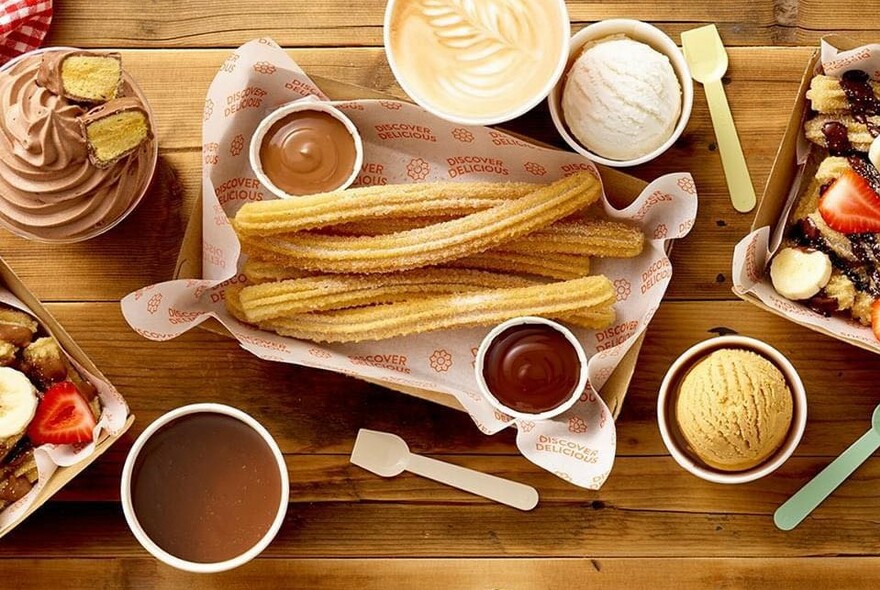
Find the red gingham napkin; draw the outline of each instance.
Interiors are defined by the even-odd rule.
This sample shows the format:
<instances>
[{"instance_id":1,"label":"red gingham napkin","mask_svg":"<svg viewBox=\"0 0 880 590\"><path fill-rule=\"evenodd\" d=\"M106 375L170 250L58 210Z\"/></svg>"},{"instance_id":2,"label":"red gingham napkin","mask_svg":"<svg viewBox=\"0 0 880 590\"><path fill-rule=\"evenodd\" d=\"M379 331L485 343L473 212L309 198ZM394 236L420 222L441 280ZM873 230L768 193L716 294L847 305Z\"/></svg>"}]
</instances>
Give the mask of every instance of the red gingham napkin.
<instances>
[{"instance_id":1,"label":"red gingham napkin","mask_svg":"<svg viewBox=\"0 0 880 590\"><path fill-rule=\"evenodd\" d=\"M0 65L21 54L39 47L48 31L52 16L52 0L0 0Z\"/></svg>"}]
</instances>

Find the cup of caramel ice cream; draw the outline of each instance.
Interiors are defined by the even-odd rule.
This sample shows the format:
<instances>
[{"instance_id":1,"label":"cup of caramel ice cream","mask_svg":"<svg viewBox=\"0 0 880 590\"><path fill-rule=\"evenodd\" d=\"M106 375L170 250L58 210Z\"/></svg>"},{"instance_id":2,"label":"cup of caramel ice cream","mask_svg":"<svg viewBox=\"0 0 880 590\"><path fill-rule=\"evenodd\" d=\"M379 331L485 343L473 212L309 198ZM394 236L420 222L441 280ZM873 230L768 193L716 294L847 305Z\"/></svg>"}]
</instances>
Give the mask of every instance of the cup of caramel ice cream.
<instances>
[{"instance_id":1,"label":"cup of caramel ice cream","mask_svg":"<svg viewBox=\"0 0 880 590\"><path fill-rule=\"evenodd\" d=\"M0 225L22 237L47 242L66 243L82 241L105 232L117 224L133 210L147 191L155 169L158 153L157 143L151 132L142 142L116 160L96 164L83 130L82 117L102 104L88 98L71 98L60 90L60 82L40 73L44 56L59 57L55 52L67 52L78 57L90 53L66 48L53 48L27 53L0 68ZM112 99L131 103L151 121L153 117L145 97L132 78L121 69L119 85ZM50 58L52 64L64 61Z\"/></svg>"},{"instance_id":2,"label":"cup of caramel ice cream","mask_svg":"<svg viewBox=\"0 0 880 590\"><path fill-rule=\"evenodd\" d=\"M688 350L672 365L663 382L658 400L658 419L663 439L674 459L683 467L701 478L720 483L742 483L763 477L778 468L791 454L802 436L806 419L806 399L803 385L790 362L778 351L758 340L739 336L725 336L700 343Z\"/></svg>"}]
</instances>

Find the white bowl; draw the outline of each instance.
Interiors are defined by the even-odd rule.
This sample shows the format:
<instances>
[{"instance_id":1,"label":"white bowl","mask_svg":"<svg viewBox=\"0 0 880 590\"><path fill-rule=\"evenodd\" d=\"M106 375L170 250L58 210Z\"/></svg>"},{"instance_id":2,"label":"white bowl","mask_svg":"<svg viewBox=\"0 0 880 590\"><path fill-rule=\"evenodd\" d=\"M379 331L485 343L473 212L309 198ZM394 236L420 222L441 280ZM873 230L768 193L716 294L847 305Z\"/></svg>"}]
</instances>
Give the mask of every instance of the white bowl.
<instances>
[{"instance_id":1,"label":"white bowl","mask_svg":"<svg viewBox=\"0 0 880 590\"><path fill-rule=\"evenodd\" d=\"M647 23L631 19L610 19L595 23L584 28L574 35L571 40L569 58L565 70L567 72L586 44L609 36L622 34L632 39L646 44L668 57L681 85L682 93L682 107L679 120L670 137L658 148L637 158L626 160L615 160L600 156L583 146L569 131L564 119L561 105L562 95L565 79L561 79L552 90L548 99L551 117L558 131L569 146L577 152L600 164L613 167L626 167L641 164L654 159L669 149L681 135L687 125L692 111L693 95L693 82L684 55L671 38L659 29Z\"/></svg>"},{"instance_id":2,"label":"white bowl","mask_svg":"<svg viewBox=\"0 0 880 590\"><path fill-rule=\"evenodd\" d=\"M552 71L547 72L546 82L538 92L510 111L482 117L472 116L440 109L428 101L417 92L408 81L405 74L400 68L395 57L390 37L391 16L396 5L400 2L409 2L413 0L388 0L384 16L383 39L387 60L394 75L401 88L421 107L432 114L445 120L462 125L475 126L493 125L511 120L524 114L544 100L563 75L566 68L568 44L571 33L571 27L565 0L555 0L559 7L560 21L559 21L561 44L555 50L559 52L557 63Z\"/></svg>"},{"instance_id":3,"label":"white bowl","mask_svg":"<svg viewBox=\"0 0 880 590\"><path fill-rule=\"evenodd\" d=\"M146 428L133 445L126 459L122 473L120 490L123 510L126 521L133 534L144 548L157 559L168 565L181 570L197 573L215 573L229 570L241 566L259 555L273 540L285 519L289 498L289 479L286 464L280 449L271 435L262 425L249 415L240 410L226 405L213 403L198 403L177 408L161 416ZM165 551L152 541L138 522L133 506L131 492L132 474L135 463L140 452L150 437L163 426L183 416L198 413L214 413L233 417L249 426L263 438L277 461L280 474L281 494L277 515L269 529L261 539L251 548L242 554L229 560L213 563L203 563L193 562L179 558Z\"/></svg>"},{"instance_id":4,"label":"white bowl","mask_svg":"<svg viewBox=\"0 0 880 590\"><path fill-rule=\"evenodd\" d=\"M807 414L807 403L805 389L799 376L792 363L776 349L761 341L744 336L730 335L713 338L697 344L685 351L670 367L660 387L657 404L657 417L662 439L673 458L680 466L696 476L708 481L725 484L736 484L754 481L775 471L790 457L799 443L805 430ZM674 417L675 404L679 382L693 363L720 348L746 349L757 353L771 361L783 374L792 394L793 402L793 417L786 439L777 451L764 462L747 470L730 472L714 469L696 458L685 448Z\"/></svg>"},{"instance_id":5,"label":"white bowl","mask_svg":"<svg viewBox=\"0 0 880 590\"><path fill-rule=\"evenodd\" d=\"M275 185L264 172L260 158L260 150L263 139L270 128L274 123L292 113L307 111L313 111L326 113L342 123L353 138L355 146L355 159L352 173L341 185L332 190L342 190L348 188L355 181L363 163L364 151L362 139L354 123L340 110L327 103L313 100L301 100L284 105L268 114L257 127L251 139L249 150L249 158L252 169L260 182L277 197L283 199L295 198L302 195L293 195L286 192Z\"/></svg>"},{"instance_id":6,"label":"white bowl","mask_svg":"<svg viewBox=\"0 0 880 590\"><path fill-rule=\"evenodd\" d=\"M514 418L529 420L543 420L552 418L565 412L573 407L582 394L586 386L588 378L588 360L583 347L571 331L562 325L554 321L539 317L529 316L523 316L508 320L496 326L483 339L478 349L475 364L475 374L478 387L481 393L494 408ZM515 410L504 405L493 395L486 382L483 373L483 367L487 350L498 335L509 328L514 326L535 324L546 325L551 327L562 334L572 345L577 353L580 364L580 373L578 382L570 398L561 405L548 411L536 414L521 412Z\"/></svg>"}]
</instances>

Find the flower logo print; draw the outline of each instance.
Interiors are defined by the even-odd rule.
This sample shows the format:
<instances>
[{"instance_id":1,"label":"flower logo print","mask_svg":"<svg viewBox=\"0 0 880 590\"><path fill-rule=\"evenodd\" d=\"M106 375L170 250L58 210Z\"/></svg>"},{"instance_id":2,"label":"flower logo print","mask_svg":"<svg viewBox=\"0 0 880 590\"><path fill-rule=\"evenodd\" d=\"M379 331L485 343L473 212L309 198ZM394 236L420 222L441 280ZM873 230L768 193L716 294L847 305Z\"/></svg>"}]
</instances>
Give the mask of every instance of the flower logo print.
<instances>
[{"instance_id":1,"label":"flower logo print","mask_svg":"<svg viewBox=\"0 0 880 590\"><path fill-rule=\"evenodd\" d=\"M555 471L554 474L555 475L560 478L568 482L572 482L572 478L568 473L561 471Z\"/></svg>"},{"instance_id":2,"label":"flower logo print","mask_svg":"<svg viewBox=\"0 0 880 590\"><path fill-rule=\"evenodd\" d=\"M482 397L478 394L472 391L465 391L464 393L472 400L477 402L482 401Z\"/></svg>"},{"instance_id":3,"label":"flower logo print","mask_svg":"<svg viewBox=\"0 0 880 590\"><path fill-rule=\"evenodd\" d=\"M696 189L695 184L692 178L688 177L681 177L677 182L678 187L684 192L692 195L696 194Z\"/></svg>"},{"instance_id":4,"label":"flower logo print","mask_svg":"<svg viewBox=\"0 0 880 590\"><path fill-rule=\"evenodd\" d=\"M238 156L242 152L244 147L245 141L243 134L237 134L233 139L230 145L230 154L233 156Z\"/></svg>"},{"instance_id":5,"label":"flower logo print","mask_svg":"<svg viewBox=\"0 0 880 590\"><path fill-rule=\"evenodd\" d=\"M604 381L608 379L613 371L613 367L603 367L597 371L596 376L596 381Z\"/></svg>"},{"instance_id":6,"label":"flower logo print","mask_svg":"<svg viewBox=\"0 0 880 590\"><path fill-rule=\"evenodd\" d=\"M454 139L458 140L459 142L466 143L472 143L475 139L474 134L470 131L464 128L454 128L451 133Z\"/></svg>"},{"instance_id":7,"label":"flower logo print","mask_svg":"<svg viewBox=\"0 0 880 590\"><path fill-rule=\"evenodd\" d=\"M545 167L537 163L529 161L524 164L524 169L531 174L537 176L542 176L546 175L547 171Z\"/></svg>"},{"instance_id":8,"label":"flower logo print","mask_svg":"<svg viewBox=\"0 0 880 590\"><path fill-rule=\"evenodd\" d=\"M314 348L310 348L308 351L309 354L314 357L324 359L328 359L332 356L329 352L322 349Z\"/></svg>"},{"instance_id":9,"label":"flower logo print","mask_svg":"<svg viewBox=\"0 0 880 590\"><path fill-rule=\"evenodd\" d=\"M573 433L586 433L588 429L586 422L579 416L574 416L569 419L568 424L568 430Z\"/></svg>"},{"instance_id":10,"label":"flower logo print","mask_svg":"<svg viewBox=\"0 0 880 590\"><path fill-rule=\"evenodd\" d=\"M522 421L518 423L518 427L522 432L526 433L531 432L534 428L536 424L532 421Z\"/></svg>"},{"instance_id":11,"label":"flower logo print","mask_svg":"<svg viewBox=\"0 0 880 590\"><path fill-rule=\"evenodd\" d=\"M654 239L662 239L667 237L668 233L668 227L664 224L659 224L655 229L654 234L653 232Z\"/></svg>"},{"instance_id":12,"label":"flower logo print","mask_svg":"<svg viewBox=\"0 0 880 590\"><path fill-rule=\"evenodd\" d=\"M203 115L203 120L207 122L213 113L214 108L214 104L212 99L209 98L205 100Z\"/></svg>"},{"instance_id":13,"label":"flower logo print","mask_svg":"<svg viewBox=\"0 0 880 590\"><path fill-rule=\"evenodd\" d=\"M406 168L408 176L413 180L417 181L424 180L428 175L430 171L430 164L422 158L414 158L408 163Z\"/></svg>"},{"instance_id":14,"label":"flower logo print","mask_svg":"<svg viewBox=\"0 0 880 590\"><path fill-rule=\"evenodd\" d=\"M402 103L394 101L380 100L379 103L380 105L389 110L398 110L402 108Z\"/></svg>"},{"instance_id":15,"label":"flower logo print","mask_svg":"<svg viewBox=\"0 0 880 590\"><path fill-rule=\"evenodd\" d=\"M267 61L260 61L254 64L253 69L258 73L269 75L274 74L278 68L276 66Z\"/></svg>"},{"instance_id":16,"label":"flower logo print","mask_svg":"<svg viewBox=\"0 0 880 590\"><path fill-rule=\"evenodd\" d=\"M450 369L453 363L452 355L445 350L435 350L430 357L429 360L430 367L437 373L446 372Z\"/></svg>"},{"instance_id":17,"label":"flower logo print","mask_svg":"<svg viewBox=\"0 0 880 590\"><path fill-rule=\"evenodd\" d=\"M157 293L151 297L148 301L146 306L147 310L150 314L155 314L158 310L160 304L162 300L162 293Z\"/></svg>"},{"instance_id":18,"label":"flower logo print","mask_svg":"<svg viewBox=\"0 0 880 590\"><path fill-rule=\"evenodd\" d=\"M511 421L512 417L506 415L499 411L495 410L494 412L494 416L496 420L506 423Z\"/></svg>"},{"instance_id":19,"label":"flower logo print","mask_svg":"<svg viewBox=\"0 0 880 590\"><path fill-rule=\"evenodd\" d=\"M626 301L631 294L631 284L628 280L624 279L619 279L612 282L616 293L616 301Z\"/></svg>"}]
</instances>

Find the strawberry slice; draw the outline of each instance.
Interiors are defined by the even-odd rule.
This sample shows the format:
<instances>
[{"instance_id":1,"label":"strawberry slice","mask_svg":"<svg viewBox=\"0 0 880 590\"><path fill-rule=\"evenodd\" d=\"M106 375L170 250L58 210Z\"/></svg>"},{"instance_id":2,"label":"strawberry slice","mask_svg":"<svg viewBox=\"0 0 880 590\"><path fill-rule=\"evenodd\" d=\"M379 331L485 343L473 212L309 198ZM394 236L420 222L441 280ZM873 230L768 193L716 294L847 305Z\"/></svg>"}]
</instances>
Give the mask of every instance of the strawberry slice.
<instances>
[{"instance_id":1,"label":"strawberry slice","mask_svg":"<svg viewBox=\"0 0 880 590\"><path fill-rule=\"evenodd\" d=\"M819 211L823 219L831 228L846 234L869 232L880 232L880 196L874 192L866 180L852 170L845 170L842 175L832 183L819 200Z\"/></svg>"},{"instance_id":2,"label":"strawberry slice","mask_svg":"<svg viewBox=\"0 0 880 590\"><path fill-rule=\"evenodd\" d=\"M90 442L93 438L93 430L97 422L88 404L72 382L64 381L55 384L48 388L38 406L35 415L28 428L28 436L35 445L47 443L64 444Z\"/></svg>"},{"instance_id":3,"label":"strawberry slice","mask_svg":"<svg viewBox=\"0 0 880 590\"><path fill-rule=\"evenodd\" d=\"M875 337L880 341L880 299L873 301L871 308L871 327Z\"/></svg>"}]
</instances>

